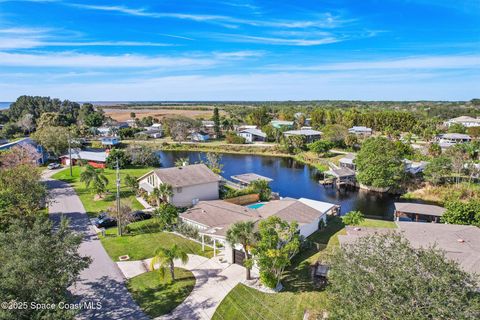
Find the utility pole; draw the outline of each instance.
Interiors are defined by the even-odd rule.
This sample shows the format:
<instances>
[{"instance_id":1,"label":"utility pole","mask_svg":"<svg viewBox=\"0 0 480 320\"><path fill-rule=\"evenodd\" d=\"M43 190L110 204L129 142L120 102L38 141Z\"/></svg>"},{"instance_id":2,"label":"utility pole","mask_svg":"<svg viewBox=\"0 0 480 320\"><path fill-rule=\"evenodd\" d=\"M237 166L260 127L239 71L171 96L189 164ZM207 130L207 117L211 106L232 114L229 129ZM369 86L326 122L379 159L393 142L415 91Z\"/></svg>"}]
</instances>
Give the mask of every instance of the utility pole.
<instances>
[{"instance_id":1,"label":"utility pole","mask_svg":"<svg viewBox=\"0 0 480 320\"><path fill-rule=\"evenodd\" d=\"M121 221L120 204L120 182L119 163L118 159L117 157L116 164L116 189L117 187L116 193L116 197L117 215L117 219L118 235L121 236L122 236L122 225Z\"/></svg>"},{"instance_id":2,"label":"utility pole","mask_svg":"<svg viewBox=\"0 0 480 320\"><path fill-rule=\"evenodd\" d=\"M68 142L69 158L69 163L70 175L72 178L73 174L72 163L72 159L71 144L70 131L68 131Z\"/></svg>"}]
</instances>

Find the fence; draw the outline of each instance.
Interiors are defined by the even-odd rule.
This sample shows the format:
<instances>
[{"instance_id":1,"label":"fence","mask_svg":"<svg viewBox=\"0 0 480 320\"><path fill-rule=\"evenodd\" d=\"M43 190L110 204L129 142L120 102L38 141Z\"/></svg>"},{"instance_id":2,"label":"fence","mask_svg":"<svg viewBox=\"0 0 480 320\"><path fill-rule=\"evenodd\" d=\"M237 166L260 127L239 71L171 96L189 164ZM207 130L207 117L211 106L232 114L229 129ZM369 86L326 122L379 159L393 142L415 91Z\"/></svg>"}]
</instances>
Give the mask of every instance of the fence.
<instances>
[{"instance_id":1,"label":"fence","mask_svg":"<svg viewBox=\"0 0 480 320\"><path fill-rule=\"evenodd\" d=\"M243 205L250 204L256 202L258 202L260 199L259 194L248 194L250 195L245 195L227 199L225 199L225 201L231 203L239 205Z\"/></svg>"}]
</instances>

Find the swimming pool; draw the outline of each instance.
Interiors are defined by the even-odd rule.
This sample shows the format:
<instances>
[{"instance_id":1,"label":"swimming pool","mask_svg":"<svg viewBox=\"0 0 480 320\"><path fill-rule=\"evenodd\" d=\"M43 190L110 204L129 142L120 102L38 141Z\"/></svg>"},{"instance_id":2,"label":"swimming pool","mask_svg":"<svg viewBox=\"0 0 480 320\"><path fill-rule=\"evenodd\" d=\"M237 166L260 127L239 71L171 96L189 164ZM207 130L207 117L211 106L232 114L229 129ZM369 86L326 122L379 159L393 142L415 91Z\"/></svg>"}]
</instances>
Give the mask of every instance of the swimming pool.
<instances>
[{"instance_id":1,"label":"swimming pool","mask_svg":"<svg viewBox=\"0 0 480 320\"><path fill-rule=\"evenodd\" d=\"M265 205L265 203L255 203L250 205L249 205L246 207L253 209L257 209Z\"/></svg>"}]
</instances>

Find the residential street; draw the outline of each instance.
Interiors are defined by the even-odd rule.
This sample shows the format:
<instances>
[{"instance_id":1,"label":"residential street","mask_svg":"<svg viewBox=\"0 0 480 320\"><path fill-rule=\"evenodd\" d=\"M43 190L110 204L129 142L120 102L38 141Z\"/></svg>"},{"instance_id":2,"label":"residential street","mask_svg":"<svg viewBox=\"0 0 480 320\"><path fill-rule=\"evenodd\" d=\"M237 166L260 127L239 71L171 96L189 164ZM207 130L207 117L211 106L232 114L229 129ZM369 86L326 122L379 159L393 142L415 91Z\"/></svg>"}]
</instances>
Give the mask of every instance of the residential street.
<instances>
[{"instance_id":1,"label":"residential street","mask_svg":"<svg viewBox=\"0 0 480 320\"><path fill-rule=\"evenodd\" d=\"M58 222L63 215L69 218L71 227L76 231L84 234L84 238L79 250L80 254L92 257L92 262L88 269L82 272L76 286L71 288L71 293L78 297L78 301L85 302L101 303L101 308L84 309L80 312L79 319L148 319L133 300L125 286L125 279L115 263L110 258L107 254L89 222L88 217L79 198L67 183L48 179L54 172L52 171L44 174L52 201L49 205L49 212L52 219Z\"/></svg>"}]
</instances>

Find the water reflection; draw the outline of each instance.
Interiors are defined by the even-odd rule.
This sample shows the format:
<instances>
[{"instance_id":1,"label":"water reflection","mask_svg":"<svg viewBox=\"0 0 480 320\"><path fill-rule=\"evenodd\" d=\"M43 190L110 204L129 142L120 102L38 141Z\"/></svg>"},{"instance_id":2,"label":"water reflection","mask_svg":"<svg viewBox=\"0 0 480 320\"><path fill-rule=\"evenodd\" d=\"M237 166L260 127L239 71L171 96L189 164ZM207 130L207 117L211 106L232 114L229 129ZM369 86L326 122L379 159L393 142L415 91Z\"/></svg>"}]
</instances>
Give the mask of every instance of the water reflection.
<instances>
[{"instance_id":1,"label":"water reflection","mask_svg":"<svg viewBox=\"0 0 480 320\"><path fill-rule=\"evenodd\" d=\"M323 177L317 169L298 162L291 158L258 156L252 155L223 154L221 162L224 166L222 175L228 179L233 175L250 172L253 172L273 179L271 186L273 191L279 192L282 197L287 197L298 198L302 197L339 204L341 205L341 212L345 213L352 210L360 210L366 215L387 218L393 218L393 204L395 197L388 194L382 194L355 189L346 191L338 191L333 188L325 188L317 182ZM194 152L159 151L163 167L170 167L174 165L176 159L183 158L188 158L191 164L206 160L205 153Z\"/></svg>"}]
</instances>

